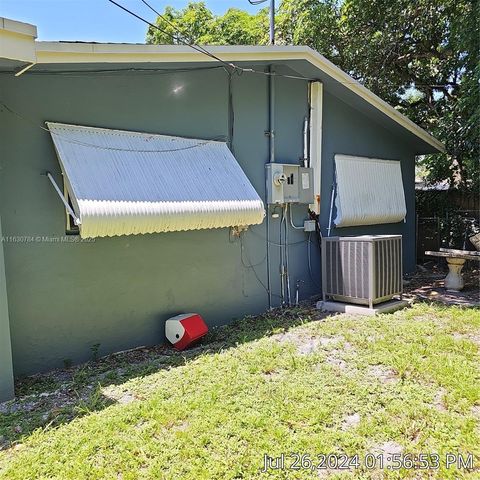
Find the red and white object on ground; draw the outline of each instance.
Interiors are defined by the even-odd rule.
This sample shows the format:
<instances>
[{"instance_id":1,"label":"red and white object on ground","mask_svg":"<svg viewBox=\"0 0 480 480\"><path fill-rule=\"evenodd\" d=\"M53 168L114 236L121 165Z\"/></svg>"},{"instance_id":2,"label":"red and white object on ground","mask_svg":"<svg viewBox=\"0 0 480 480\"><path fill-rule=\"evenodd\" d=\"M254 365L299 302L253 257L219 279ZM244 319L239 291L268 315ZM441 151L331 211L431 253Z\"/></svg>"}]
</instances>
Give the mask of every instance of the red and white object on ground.
<instances>
[{"instance_id":1,"label":"red and white object on ground","mask_svg":"<svg viewBox=\"0 0 480 480\"><path fill-rule=\"evenodd\" d=\"M183 350L202 337L206 335L208 331L208 327L201 316L195 313L190 313L186 314L181 314L168 319L165 326L165 334L168 341L172 343L175 349L179 350Z\"/></svg>"}]
</instances>

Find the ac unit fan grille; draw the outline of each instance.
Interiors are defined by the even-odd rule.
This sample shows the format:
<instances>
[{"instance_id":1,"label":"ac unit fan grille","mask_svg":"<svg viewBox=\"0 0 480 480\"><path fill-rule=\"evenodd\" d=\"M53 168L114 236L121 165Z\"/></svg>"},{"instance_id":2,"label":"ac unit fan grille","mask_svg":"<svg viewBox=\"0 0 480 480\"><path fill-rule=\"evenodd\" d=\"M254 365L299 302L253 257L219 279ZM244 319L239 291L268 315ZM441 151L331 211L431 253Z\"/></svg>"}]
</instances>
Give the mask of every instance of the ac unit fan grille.
<instances>
[{"instance_id":1,"label":"ac unit fan grille","mask_svg":"<svg viewBox=\"0 0 480 480\"><path fill-rule=\"evenodd\" d=\"M373 303L387 299L402 292L402 236L368 236L366 237L333 237L324 239L322 256L323 266L323 283L324 295L340 297L345 301L351 300L357 303Z\"/></svg>"},{"instance_id":2,"label":"ac unit fan grille","mask_svg":"<svg viewBox=\"0 0 480 480\"><path fill-rule=\"evenodd\" d=\"M397 293L401 291L401 272L399 270L401 259L401 239L386 239L374 243L375 267L375 287L376 297L380 298Z\"/></svg>"},{"instance_id":3,"label":"ac unit fan grille","mask_svg":"<svg viewBox=\"0 0 480 480\"><path fill-rule=\"evenodd\" d=\"M327 292L334 292L338 295L360 298L369 298L368 267L368 250L369 244L366 242L327 242L326 244L329 269L327 269Z\"/></svg>"}]
</instances>

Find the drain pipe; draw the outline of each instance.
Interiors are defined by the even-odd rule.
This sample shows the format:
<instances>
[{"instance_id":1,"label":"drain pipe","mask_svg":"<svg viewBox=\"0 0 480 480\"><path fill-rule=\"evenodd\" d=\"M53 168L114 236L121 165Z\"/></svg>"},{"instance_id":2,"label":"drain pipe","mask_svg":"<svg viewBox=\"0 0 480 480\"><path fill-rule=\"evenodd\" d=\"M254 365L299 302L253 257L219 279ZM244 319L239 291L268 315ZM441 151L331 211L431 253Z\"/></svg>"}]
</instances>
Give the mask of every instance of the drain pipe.
<instances>
[{"instance_id":1,"label":"drain pipe","mask_svg":"<svg viewBox=\"0 0 480 480\"><path fill-rule=\"evenodd\" d=\"M309 125L309 121L308 117L304 117L303 134L303 167L310 167L310 164L308 150L308 137Z\"/></svg>"},{"instance_id":2,"label":"drain pipe","mask_svg":"<svg viewBox=\"0 0 480 480\"><path fill-rule=\"evenodd\" d=\"M270 163L275 163L275 82L274 75L275 71L273 66L269 66L268 72L272 75L269 75L269 126L270 148Z\"/></svg>"},{"instance_id":3,"label":"drain pipe","mask_svg":"<svg viewBox=\"0 0 480 480\"><path fill-rule=\"evenodd\" d=\"M267 133L269 137L269 157L267 163L275 163L275 157L275 97L274 68L270 65L267 72L272 74L268 76L268 114L269 120L268 129L269 129ZM270 249L270 209L266 200L266 207L267 211L266 220L266 254L267 282L268 304L270 310L272 307L271 278ZM267 187L266 185L265 196L267 195Z\"/></svg>"},{"instance_id":4,"label":"drain pipe","mask_svg":"<svg viewBox=\"0 0 480 480\"><path fill-rule=\"evenodd\" d=\"M329 216L329 220L327 232L327 237L330 237L330 235L332 227L332 218L333 214L334 200L336 192L336 172L334 168L334 175L331 193L330 206Z\"/></svg>"}]
</instances>

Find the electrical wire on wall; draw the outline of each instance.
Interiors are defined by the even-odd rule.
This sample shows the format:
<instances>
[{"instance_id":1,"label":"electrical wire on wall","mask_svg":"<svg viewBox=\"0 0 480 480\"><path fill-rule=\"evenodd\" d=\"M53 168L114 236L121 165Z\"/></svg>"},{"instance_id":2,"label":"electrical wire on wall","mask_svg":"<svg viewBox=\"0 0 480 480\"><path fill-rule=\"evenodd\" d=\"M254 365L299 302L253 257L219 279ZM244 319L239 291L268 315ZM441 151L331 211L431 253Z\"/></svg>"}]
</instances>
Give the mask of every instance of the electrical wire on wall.
<instances>
[{"instance_id":1,"label":"electrical wire on wall","mask_svg":"<svg viewBox=\"0 0 480 480\"><path fill-rule=\"evenodd\" d=\"M78 77L78 78L94 76L105 77L114 77L119 75L123 75L127 73L149 75L171 75L181 73L187 73L216 70L225 70L225 67L221 65L210 65L212 66L200 67L178 68L146 68L134 67L111 69L99 69L77 70L28 70L28 76L55 76ZM6 71L0 71L0 75L11 75L11 71L4 70Z\"/></svg>"},{"instance_id":2,"label":"electrical wire on wall","mask_svg":"<svg viewBox=\"0 0 480 480\"><path fill-rule=\"evenodd\" d=\"M284 245L282 242L283 234L282 234L284 219L284 208L282 205L281 210L282 214L281 215L281 220L279 224L279 233L280 255L280 265L279 263L280 279L281 295L282 307L285 303L285 272L284 249Z\"/></svg>"},{"instance_id":3,"label":"electrical wire on wall","mask_svg":"<svg viewBox=\"0 0 480 480\"><path fill-rule=\"evenodd\" d=\"M285 213L284 217L285 217L284 225L285 233L285 268L286 286L286 290L287 302L290 307L291 304L290 278L289 259L289 253L288 228L289 230L287 219L288 212L289 208L289 204L285 204Z\"/></svg>"},{"instance_id":4,"label":"electrical wire on wall","mask_svg":"<svg viewBox=\"0 0 480 480\"><path fill-rule=\"evenodd\" d=\"M256 270L256 267L258 267L265 263L266 259L266 253L261 260L256 263L252 263L246 247L244 243L244 238L245 232L241 232L238 237L240 246L240 258L242 266L247 270L251 270L259 284L260 284L266 293L276 297L281 298L280 295L271 292L267 286L261 279ZM230 237L230 242L233 243L231 239L231 234ZM247 262L244 261L247 260Z\"/></svg>"},{"instance_id":5,"label":"electrical wire on wall","mask_svg":"<svg viewBox=\"0 0 480 480\"><path fill-rule=\"evenodd\" d=\"M308 269L310 278L312 282L318 290L320 290L320 286L316 281L313 274L311 260L311 232L309 232L307 244L307 249Z\"/></svg>"},{"instance_id":6,"label":"electrical wire on wall","mask_svg":"<svg viewBox=\"0 0 480 480\"><path fill-rule=\"evenodd\" d=\"M227 140L226 135L220 135L211 139L202 140L192 145L169 149L133 149L117 147L109 147L101 145L84 142L68 138L60 134L54 133L58 137L63 138L66 142L97 149L104 150L124 152L145 153L167 153L188 150L206 145L214 141L223 141ZM0 111L5 111L33 126L51 134L51 132L48 128L38 124L33 120L15 111L2 101L0 99Z\"/></svg>"}]
</instances>

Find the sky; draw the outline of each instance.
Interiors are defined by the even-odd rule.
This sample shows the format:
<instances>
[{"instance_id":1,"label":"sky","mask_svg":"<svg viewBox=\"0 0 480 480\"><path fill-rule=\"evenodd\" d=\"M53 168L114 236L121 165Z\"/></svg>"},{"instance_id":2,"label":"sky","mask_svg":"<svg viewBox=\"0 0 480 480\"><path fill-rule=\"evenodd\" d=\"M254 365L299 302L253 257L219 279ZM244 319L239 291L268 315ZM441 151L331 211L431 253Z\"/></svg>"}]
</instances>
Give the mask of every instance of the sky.
<instances>
[{"instance_id":1,"label":"sky","mask_svg":"<svg viewBox=\"0 0 480 480\"><path fill-rule=\"evenodd\" d=\"M145 42L147 27L144 23L128 14L106 0L0 0L0 16L36 25L38 32L38 40L54 41L59 40L68 40L110 42L141 43ZM251 6L247 0L204 0L207 5L214 13L219 14L223 13L230 7L240 8L252 12L257 11L260 7ZM139 0L115 0L151 22L155 21L156 15ZM147 0L161 14L167 5L180 9L187 5L188 0Z\"/></svg>"}]
</instances>

